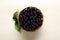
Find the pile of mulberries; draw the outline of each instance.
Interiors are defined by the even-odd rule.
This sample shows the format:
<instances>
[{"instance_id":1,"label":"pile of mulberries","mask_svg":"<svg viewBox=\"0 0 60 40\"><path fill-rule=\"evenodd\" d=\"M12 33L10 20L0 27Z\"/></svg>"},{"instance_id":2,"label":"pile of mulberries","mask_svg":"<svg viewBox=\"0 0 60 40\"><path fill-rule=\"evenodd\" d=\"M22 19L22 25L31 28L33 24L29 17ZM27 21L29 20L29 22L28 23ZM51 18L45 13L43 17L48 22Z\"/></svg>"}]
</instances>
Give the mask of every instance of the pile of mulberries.
<instances>
[{"instance_id":1,"label":"pile of mulberries","mask_svg":"<svg viewBox=\"0 0 60 40\"><path fill-rule=\"evenodd\" d=\"M19 20L19 23L22 28L27 31L34 31L40 27L41 27L41 26L43 22L43 16L40 10L34 7L28 7L24 9L20 12L18 20Z\"/></svg>"}]
</instances>

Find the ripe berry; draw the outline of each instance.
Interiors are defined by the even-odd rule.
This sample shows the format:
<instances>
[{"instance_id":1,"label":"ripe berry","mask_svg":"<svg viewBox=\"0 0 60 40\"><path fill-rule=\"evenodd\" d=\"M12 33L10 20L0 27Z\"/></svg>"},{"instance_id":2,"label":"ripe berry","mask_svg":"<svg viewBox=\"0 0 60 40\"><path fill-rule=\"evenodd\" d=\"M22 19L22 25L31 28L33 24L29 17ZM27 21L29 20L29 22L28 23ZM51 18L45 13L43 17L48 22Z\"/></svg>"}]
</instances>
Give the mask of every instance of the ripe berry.
<instances>
[{"instance_id":1,"label":"ripe berry","mask_svg":"<svg viewBox=\"0 0 60 40\"><path fill-rule=\"evenodd\" d=\"M20 12L19 17L18 19L20 20L18 20L20 25L24 30L29 31L34 31L40 27L41 27L41 26L43 22L43 16L40 10L34 7L28 7L24 9Z\"/></svg>"}]
</instances>

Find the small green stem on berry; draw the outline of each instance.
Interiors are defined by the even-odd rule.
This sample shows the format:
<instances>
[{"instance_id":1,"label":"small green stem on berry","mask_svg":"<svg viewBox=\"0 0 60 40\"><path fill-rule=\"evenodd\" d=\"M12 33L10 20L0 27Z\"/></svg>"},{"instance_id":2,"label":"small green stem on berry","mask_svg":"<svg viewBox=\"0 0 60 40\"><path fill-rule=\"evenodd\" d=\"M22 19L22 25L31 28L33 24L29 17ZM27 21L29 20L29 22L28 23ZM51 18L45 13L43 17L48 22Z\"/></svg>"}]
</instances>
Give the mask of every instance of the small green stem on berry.
<instances>
[{"instance_id":1,"label":"small green stem on berry","mask_svg":"<svg viewBox=\"0 0 60 40\"><path fill-rule=\"evenodd\" d=\"M17 24L19 23L15 23L15 29L20 32L21 31L21 27Z\"/></svg>"},{"instance_id":2,"label":"small green stem on berry","mask_svg":"<svg viewBox=\"0 0 60 40\"><path fill-rule=\"evenodd\" d=\"M18 31L22 30L21 29L21 27L19 26L17 18L19 11L17 9L16 13L15 11L13 15L13 19L15 22L15 29Z\"/></svg>"}]
</instances>

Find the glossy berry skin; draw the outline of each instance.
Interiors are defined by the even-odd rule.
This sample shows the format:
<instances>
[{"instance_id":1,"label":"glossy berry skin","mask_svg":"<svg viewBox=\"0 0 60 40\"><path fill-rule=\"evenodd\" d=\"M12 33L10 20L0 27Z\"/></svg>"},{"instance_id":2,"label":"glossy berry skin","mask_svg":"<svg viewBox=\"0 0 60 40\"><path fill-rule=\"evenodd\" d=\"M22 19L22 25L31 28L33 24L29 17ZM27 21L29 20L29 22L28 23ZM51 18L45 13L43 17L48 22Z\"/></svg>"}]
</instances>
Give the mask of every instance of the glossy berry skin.
<instances>
[{"instance_id":1,"label":"glossy berry skin","mask_svg":"<svg viewBox=\"0 0 60 40\"><path fill-rule=\"evenodd\" d=\"M24 9L19 13L19 19L18 17L19 24L24 30L29 31L34 31L40 27L41 27L41 26L43 22L43 16L40 10L34 7L28 7Z\"/></svg>"}]
</instances>

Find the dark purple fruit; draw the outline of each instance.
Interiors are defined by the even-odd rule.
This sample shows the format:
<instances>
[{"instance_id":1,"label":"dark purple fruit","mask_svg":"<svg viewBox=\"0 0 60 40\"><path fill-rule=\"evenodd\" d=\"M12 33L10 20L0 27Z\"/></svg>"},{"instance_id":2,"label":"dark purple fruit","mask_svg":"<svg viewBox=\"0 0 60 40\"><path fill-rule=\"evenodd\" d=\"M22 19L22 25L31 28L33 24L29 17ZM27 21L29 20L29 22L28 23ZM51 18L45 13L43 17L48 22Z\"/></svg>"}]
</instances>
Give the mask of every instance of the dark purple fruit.
<instances>
[{"instance_id":1,"label":"dark purple fruit","mask_svg":"<svg viewBox=\"0 0 60 40\"><path fill-rule=\"evenodd\" d=\"M34 7L28 7L24 9L20 12L18 20L19 21L19 25L25 30L28 31L34 31L40 27L42 26L43 20L43 16L40 10Z\"/></svg>"}]
</instances>

